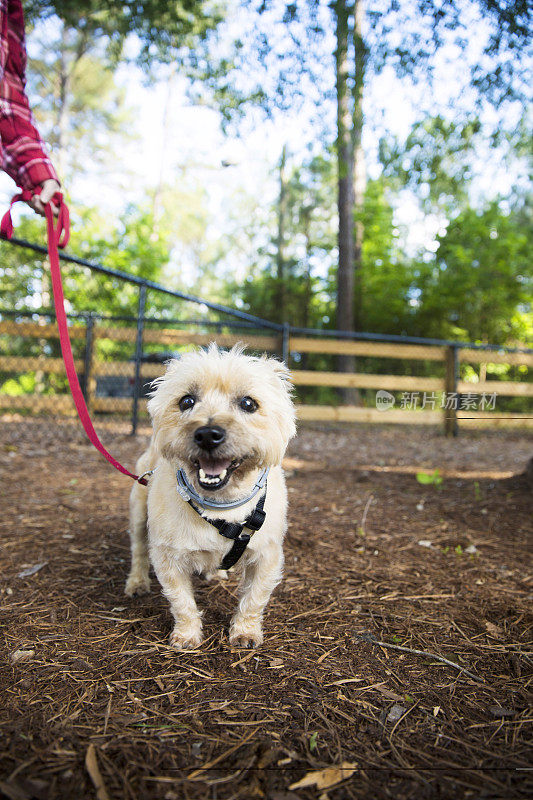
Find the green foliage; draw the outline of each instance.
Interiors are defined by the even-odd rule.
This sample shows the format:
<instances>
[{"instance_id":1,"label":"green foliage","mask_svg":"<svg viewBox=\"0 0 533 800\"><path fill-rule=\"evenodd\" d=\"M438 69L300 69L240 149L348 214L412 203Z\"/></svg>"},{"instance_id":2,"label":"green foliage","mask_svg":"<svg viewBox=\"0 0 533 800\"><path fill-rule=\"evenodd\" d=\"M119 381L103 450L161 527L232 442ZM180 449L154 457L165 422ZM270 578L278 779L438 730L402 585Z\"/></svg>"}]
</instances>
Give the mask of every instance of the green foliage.
<instances>
[{"instance_id":1,"label":"green foliage","mask_svg":"<svg viewBox=\"0 0 533 800\"><path fill-rule=\"evenodd\" d=\"M480 133L481 125L477 118L464 123L450 120L439 115L435 117L429 117L415 125L403 144L396 139L388 140L384 138L380 141L380 160L384 167L384 174L393 184L397 190L408 187L416 193L425 212L437 210L449 211L466 202L469 182L472 176L473 153Z\"/></svg>"},{"instance_id":2,"label":"green foliage","mask_svg":"<svg viewBox=\"0 0 533 800\"><path fill-rule=\"evenodd\" d=\"M131 207L113 224L103 218L96 209L79 210L73 222L69 252L80 257L101 262L109 267L152 280L157 280L169 259L170 244L164 236L153 236L153 221L148 211ZM32 251L26 250L3 243L2 248L2 263L0 267L0 305L9 308L51 308L49 272L46 260ZM62 269L67 307L77 312L94 311L104 314L135 315L137 311L138 289L117 279L104 276L79 266L63 264ZM42 241L45 234L43 221L35 216L23 217L17 228L17 235L32 241Z\"/></svg>"},{"instance_id":3,"label":"green foliage","mask_svg":"<svg viewBox=\"0 0 533 800\"><path fill-rule=\"evenodd\" d=\"M77 0L76 4L69 0L25 0L25 10L29 21L41 20L55 15L65 22L66 26L79 31L88 39L104 39L107 44L107 54L116 60L124 56L123 49L126 38L133 33L138 38L140 50L136 57L138 62L148 68L157 60L166 61L183 60L187 52L198 40L205 39L223 18L225 7L223 0L143 0Z\"/></svg>"},{"instance_id":4,"label":"green foliage","mask_svg":"<svg viewBox=\"0 0 533 800\"><path fill-rule=\"evenodd\" d=\"M433 485L438 488L442 487L443 479L439 470L437 467L432 473L416 472L416 478L419 483L423 485Z\"/></svg>"},{"instance_id":5,"label":"green foliage","mask_svg":"<svg viewBox=\"0 0 533 800\"><path fill-rule=\"evenodd\" d=\"M480 211L467 207L449 223L445 234L439 237L435 260L422 288L420 315L427 334L448 338L461 338L474 341L502 344L521 338L526 332L527 318L531 311L531 281L533 276L530 261L532 230L531 225L524 225L523 215L526 210L505 212L496 201Z\"/></svg>"},{"instance_id":6,"label":"green foliage","mask_svg":"<svg viewBox=\"0 0 533 800\"><path fill-rule=\"evenodd\" d=\"M284 207L281 211L278 204L271 209L267 222L269 228L267 238L259 248L257 261L242 287L235 286L247 309L273 320L305 327L327 327L333 312L327 281L327 268L333 266L336 241L333 212L334 200L334 177L331 158L320 156L293 167L286 178ZM284 239L282 243L283 277L279 277L279 252L278 229L280 212L284 218ZM284 291L284 309L279 305L281 283Z\"/></svg>"},{"instance_id":7,"label":"green foliage","mask_svg":"<svg viewBox=\"0 0 533 800\"><path fill-rule=\"evenodd\" d=\"M104 170L110 166L119 144L123 145L128 139L132 113L125 105L125 92L116 85L114 72L102 62L101 54L88 52L78 55L84 46L78 31L64 29L55 41L48 40L41 42L40 56L32 59L28 70L30 92L40 98L34 105L34 112L41 134L50 146L52 158L61 177L67 177L70 187L73 177L87 173L94 175L97 170ZM40 44L34 39L35 46Z\"/></svg>"},{"instance_id":8,"label":"green foliage","mask_svg":"<svg viewBox=\"0 0 533 800\"><path fill-rule=\"evenodd\" d=\"M363 222L363 232L361 278L361 285L355 289L361 292L361 328L366 331L412 334L415 323L416 308L410 302L417 284L417 265L404 255L399 231L394 222L393 208L390 199L391 194L386 182L381 178L367 183L361 215ZM386 302L380 302L377 298L386 298Z\"/></svg>"},{"instance_id":9,"label":"green foliage","mask_svg":"<svg viewBox=\"0 0 533 800\"><path fill-rule=\"evenodd\" d=\"M39 296L46 292L46 288L42 284L42 278L44 262L44 257L3 242L0 245L2 256L0 263L0 307L12 309L27 307L28 303L39 308L42 304ZM41 241L44 230L44 223L32 213L32 217L23 217L16 229L16 236L31 241ZM45 306L49 298L45 297Z\"/></svg>"},{"instance_id":10,"label":"green foliage","mask_svg":"<svg viewBox=\"0 0 533 800\"><path fill-rule=\"evenodd\" d=\"M12 396L21 396L21 395L34 392L36 382L34 373L20 375L16 378L11 378L5 381L1 385L2 394Z\"/></svg>"}]
</instances>

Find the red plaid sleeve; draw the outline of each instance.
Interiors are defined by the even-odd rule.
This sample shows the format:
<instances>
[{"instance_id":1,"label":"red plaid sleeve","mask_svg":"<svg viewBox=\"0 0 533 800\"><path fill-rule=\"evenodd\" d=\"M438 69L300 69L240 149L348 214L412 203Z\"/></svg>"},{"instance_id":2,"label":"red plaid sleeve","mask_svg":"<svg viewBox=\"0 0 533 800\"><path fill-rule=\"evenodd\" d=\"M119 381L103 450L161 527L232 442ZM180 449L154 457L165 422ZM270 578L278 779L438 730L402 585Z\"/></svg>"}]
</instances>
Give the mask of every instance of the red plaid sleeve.
<instances>
[{"instance_id":1,"label":"red plaid sleeve","mask_svg":"<svg viewBox=\"0 0 533 800\"><path fill-rule=\"evenodd\" d=\"M57 180L57 176L34 124L25 90L25 79L26 57L23 10L20 0L0 0L0 132L2 167L22 189L32 189L43 181L51 178Z\"/></svg>"}]
</instances>

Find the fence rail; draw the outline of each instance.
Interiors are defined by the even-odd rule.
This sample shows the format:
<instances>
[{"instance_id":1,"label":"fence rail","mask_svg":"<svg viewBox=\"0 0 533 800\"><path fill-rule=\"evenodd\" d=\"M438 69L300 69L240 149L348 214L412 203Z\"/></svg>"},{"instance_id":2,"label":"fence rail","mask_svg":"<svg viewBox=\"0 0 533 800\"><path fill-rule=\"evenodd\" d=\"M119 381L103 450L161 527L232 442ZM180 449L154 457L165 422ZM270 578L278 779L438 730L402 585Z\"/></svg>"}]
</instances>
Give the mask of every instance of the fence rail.
<instances>
[{"instance_id":1,"label":"fence rail","mask_svg":"<svg viewBox=\"0 0 533 800\"><path fill-rule=\"evenodd\" d=\"M255 351L285 352L292 360L292 378L296 387L307 387L382 391L390 399L385 398L385 407L302 403L297 406L299 419L309 421L384 423L402 423L418 425L444 424L447 433L456 433L458 426L465 427L514 425L533 426L533 413L510 413L496 410L472 409L466 401L471 395L533 398L533 383L522 380L462 380L459 373L461 365L485 363L526 368L533 366L533 351L524 350L482 349L457 343L425 344L339 338L295 335L289 330L263 336L246 328L233 333L186 330L169 327L146 327L142 313L133 325L113 324L114 320L88 315L69 326L71 336L79 351L76 366L91 413L130 415L136 430L138 416L146 413L146 398L143 394L143 385L164 373L164 364L146 362L145 346L158 346L180 350L191 345L204 345L214 340L224 348L242 342ZM413 366L426 361L439 376L402 375L385 372L336 372L324 369L297 368L308 355L333 356L357 356L359 366L362 359L383 360L400 360ZM68 415L76 413L65 385L50 391L8 393L0 391L0 411L29 412L36 410ZM55 377L65 375L62 360L57 354L17 355L0 355L0 373L7 375L41 374ZM0 336L15 337L16 341L57 342L58 334L56 324L4 319L0 321ZM135 346L134 355L127 360L112 350L128 345ZM425 408L409 405L398 393L424 399ZM110 383L117 382L114 396L110 395ZM220 322L218 328L229 328L232 323ZM124 397L124 379L131 394Z\"/></svg>"}]
</instances>

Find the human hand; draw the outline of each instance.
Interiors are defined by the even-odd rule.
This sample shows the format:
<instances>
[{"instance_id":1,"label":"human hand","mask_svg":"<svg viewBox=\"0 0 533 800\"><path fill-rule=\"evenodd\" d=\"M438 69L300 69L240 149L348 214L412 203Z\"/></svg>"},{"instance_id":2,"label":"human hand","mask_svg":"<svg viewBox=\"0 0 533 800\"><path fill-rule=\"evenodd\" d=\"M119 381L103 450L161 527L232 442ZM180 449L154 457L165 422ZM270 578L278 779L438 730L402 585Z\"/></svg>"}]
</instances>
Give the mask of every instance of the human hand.
<instances>
[{"instance_id":1,"label":"human hand","mask_svg":"<svg viewBox=\"0 0 533 800\"><path fill-rule=\"evenodd\" d=\"M38 214L45 216L45 207L55 194L56 192L60 191L60 185L55 179L47 179L41 183L41 193L38 195L34 195L28 203ZM59 208L53 203L50 204L54 215L57 216L59 212Z\"/></svg>"}]
</instances>

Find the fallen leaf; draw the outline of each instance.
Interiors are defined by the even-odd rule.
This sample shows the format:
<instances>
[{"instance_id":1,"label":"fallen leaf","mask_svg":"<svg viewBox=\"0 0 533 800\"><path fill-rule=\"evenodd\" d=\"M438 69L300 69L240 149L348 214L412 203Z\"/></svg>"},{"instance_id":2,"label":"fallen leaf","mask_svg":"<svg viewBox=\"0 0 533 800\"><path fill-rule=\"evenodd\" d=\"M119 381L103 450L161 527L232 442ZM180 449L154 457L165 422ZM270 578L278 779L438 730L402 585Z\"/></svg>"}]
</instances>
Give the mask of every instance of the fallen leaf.
<instances>
[{"instance_id":1,"label":"fallen leaf","mask_svg":"<svg viewBox=\"0 0 533 800\"><path fill-rule=\"evenodd\" d=\"M496 638L502 638L504 634L503 630L499 627L491 622L485 621L484 624L485 628L490 635Z\"/></svg>"},{"instance_id":2,"label":"fallen leaf","mask_svg":"<svg viewBox=\"0 0 533 800\"><path fill-rule=\"evenodd\" d=\"M340 766L329 767L322 770L309 772L299 781L289 786L289 790L314 786L318 789L326 789L335 785L345 779L351 777L357 769L356 763L348 762L342 762Z\"/></svg>"},{"instance_id":3,"label":"fallen leaf","mask_svg":"<svg viewBox=\"0 0 533 800\"><path fill-rule=\"evenodd\" d=\"M25 649L18 649L11 654L10 660L12 664L29 661L35 656L35 651L32 649L23 650Z\"/></svg>"},{"instance_id":4,"label":"fallen leaf","mask_svg":"<svg viewBox=\"0 0 533 800\"><path fill-rule=\"evenodd\" d=\"M317 660L316 664L321 664L325 659L327 657L333 652L337 649L338 645L337 645L329 651L327 651L320 656Z\"/></svg>"},{"instance_id":5,"label":"fallen leaf","mask_svg":"<svg viewBox=\"0 0 533 800\"><path fill-rule=\"evenodd\" d=\"M408 709L399 704L395 703L390 710L386 718L387 722L397 722L403 715Z\"/></svg>"},{"instance_id":6,"label":"fallen leaf","mask_svg":"<svg viewBox=\"0 0 533 800\"><path fill-rule=\"evenodd\" d=\"M378 686L373 687L381 694L388 699L398 701L403 699L402 697L395 693L387 689Z\"/></svg>"},{"instance_id":7,"label":"fallen leaf","mask_svg":"<svg viewBox=\"0 0 533 800\"><path fill-rule=\"evenodd\" d=\"M274 762L280 754L280 747L270 747L264 751L260 757L257 763L257 769L263 769Z\"/></svg>"},{"instance_id":8,"label":"fallen leaf","mask_svg":"<svg viewBox=\"0 0 533 800\"><path fill-rule=\"evenodd\" d=\"M45 566L49 562L42 562L21 571L18 575L19 578L23 578L31 576L35 574Z\"/></svg>"}]
</instances>

